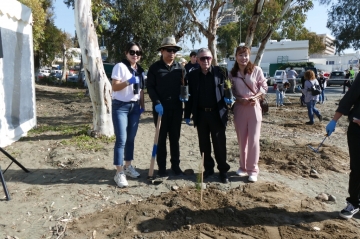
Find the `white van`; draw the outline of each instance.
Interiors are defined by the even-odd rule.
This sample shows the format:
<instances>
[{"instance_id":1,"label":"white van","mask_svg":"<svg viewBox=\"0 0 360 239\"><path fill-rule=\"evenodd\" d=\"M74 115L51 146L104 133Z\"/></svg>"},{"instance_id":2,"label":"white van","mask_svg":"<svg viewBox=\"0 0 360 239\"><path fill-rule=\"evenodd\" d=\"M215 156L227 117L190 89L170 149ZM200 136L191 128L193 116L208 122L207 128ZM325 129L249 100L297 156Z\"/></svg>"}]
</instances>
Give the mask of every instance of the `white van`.
<instances>
[{"instance_id":1,"label":"white van","mask_svg":"<svg viewBox=\"0 0 360 239\"><path fill-rule=\"evenodd\" d=\"M275 83L282 83L283 79L282 77L284 73L286 76L286 71L284 70L276 70L274 76Z\"/></svg>"}]
</instances>

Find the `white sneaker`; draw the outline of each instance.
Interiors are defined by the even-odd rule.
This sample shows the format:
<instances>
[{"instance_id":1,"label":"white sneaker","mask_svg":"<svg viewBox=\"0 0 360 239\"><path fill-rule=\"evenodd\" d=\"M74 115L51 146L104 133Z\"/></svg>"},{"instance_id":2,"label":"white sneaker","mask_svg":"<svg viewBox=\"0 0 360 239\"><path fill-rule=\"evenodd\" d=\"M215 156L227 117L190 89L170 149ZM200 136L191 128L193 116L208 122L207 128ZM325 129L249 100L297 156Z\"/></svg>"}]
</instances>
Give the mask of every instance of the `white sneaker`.
<instances>
[{"instance_id":1,"label":"white sneaker","mask_svg":"<svg viewBox=\"0 0 360 239\"><path fill-rule=\"evenodd\" d=\"M114 177L114 181L116 182L117 186L121 188L123 187L127 187L128 185L128 183L126 179L126 175L122 172L118 172L120 173L116 173L116 175Z\"/></svg>"},{"instance_id":2,"label":"white sneaker","mask_svg":"<svg viewBox=\"0 0 360 239\"><path fill-rule=\"evenodd\" d=\"M139 178L140 176L140 175L135 169L132 165L129 166L125 168L124 166L124 171L125 175L126 175L132 178Z\"/></svg>"},{"instance_id":3,"label":"white sneaker","mask_svg":"<svg viewBox=\"0 0 360 239\"><path fill-rule=\"evenodd\" d=\"M240 168L236 171L236 173L237 175L242 176L247 176L248 175L247 172L242 171Z\"/></svg>"},{"instance_id":4,"label":"white sneaker","mask_svg":"<svg viewBox=\"0 0 360 239\"><path fill-rule=\"evenodd\" d=\"M252 182L256 182L257 180L257 176L249 176L248 181Z\"/></svg>"}]
</instances>

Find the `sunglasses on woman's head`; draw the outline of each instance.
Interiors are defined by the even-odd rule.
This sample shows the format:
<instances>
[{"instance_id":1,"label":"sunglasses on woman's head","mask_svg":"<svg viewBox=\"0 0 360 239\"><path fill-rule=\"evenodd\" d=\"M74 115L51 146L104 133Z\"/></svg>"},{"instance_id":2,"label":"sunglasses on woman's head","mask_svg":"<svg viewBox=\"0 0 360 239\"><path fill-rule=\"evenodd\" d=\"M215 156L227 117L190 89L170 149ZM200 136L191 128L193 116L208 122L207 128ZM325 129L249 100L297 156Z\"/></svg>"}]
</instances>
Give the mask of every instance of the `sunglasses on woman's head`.
<instances>
[{"instance_id":1,"label":"sunglasses on woman's head","mask_svg":"<svg viewBox=\"0 0 360 239\"><path fill-rule=\"evenodd\" d=\"M140 51L129 50L129 54L133 56L133 55L137 54L135 55L140 56L142 55L142 52Z\"/></svg>"},{"instance_id":2,"label":"sunglasses on woman's head","mask_svg":"<svg viewBox=\"0 0 360 239\"><path fill-rule=\"evenodd\" d=\"M204 56L199 58L200 60L200 61L204 62L205 60L210 61L211 61L212 57L208 56Z\"/></svg>"}]
</instances>

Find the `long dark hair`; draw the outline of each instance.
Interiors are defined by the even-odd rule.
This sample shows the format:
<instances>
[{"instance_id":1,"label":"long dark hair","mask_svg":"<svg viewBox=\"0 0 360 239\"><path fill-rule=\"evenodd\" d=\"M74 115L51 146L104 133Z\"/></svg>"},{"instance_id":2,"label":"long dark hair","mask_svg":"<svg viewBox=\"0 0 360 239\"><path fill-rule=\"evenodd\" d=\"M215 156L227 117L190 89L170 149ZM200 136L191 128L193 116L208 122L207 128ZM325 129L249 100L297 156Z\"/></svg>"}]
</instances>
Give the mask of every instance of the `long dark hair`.
<instances>
[{"instance_id":1,"label":"long dark hair","mask_svg":"<svg viewBox=\"0 0 360 239\"><path fill-rule=\"evenodd\" d=\"M244 46L240 46L236 48L235 58L235 60L237 55L242 53L247 52L249 55L250 57L250 49L248 47ZM254 65L250 60L244 70L244 73L247 74L251 74L253 71L255 66ZM231 70L231 72L230 72L233 77L236 77L237 75L237 73L240 69L238 64L236 60L234 66Z\"/></svg>"},{"instance_id":2,"label":"long dark hair","mask_svg":"<svg viewBox=\"0 0 360 239\"><path fill-rule=\"evenodd\" d=\"M135 44L139 49L141 52L142 50L142 49L141 45L137 42L136 42L130 41L132 42L128 42L125 48L125 53L126 55Z\"/></svg>"}]
</instances>

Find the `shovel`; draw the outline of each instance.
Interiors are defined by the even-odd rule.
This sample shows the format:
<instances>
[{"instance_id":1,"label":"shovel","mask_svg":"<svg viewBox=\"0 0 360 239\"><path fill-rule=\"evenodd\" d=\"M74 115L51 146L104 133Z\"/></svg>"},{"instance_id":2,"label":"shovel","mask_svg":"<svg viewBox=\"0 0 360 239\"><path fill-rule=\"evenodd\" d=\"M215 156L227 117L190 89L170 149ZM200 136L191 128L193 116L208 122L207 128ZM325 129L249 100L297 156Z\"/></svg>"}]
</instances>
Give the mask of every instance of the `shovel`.
<instances>
[{"instance_id":1,"label":"shovel","mask_svg":"<svg viewBox=\"0 0 360 239\"><path fill-rule=\"evenodd\" d=\"M149 171L147 180L148 180L149 183L157 185L158 184L160 184L165 181L168 177L154 177L154 168L155 160L157 153L157 147L159 134L161 123L161 115L158 115L158 118L156 126L156 130L155 135L154 142L151 159Z\"/></svg>"},{"instance_id":2,"label":"shovel","mask_svg":"<svg viewBox=\"0 0 360 239\"><path fill-rule=\"evenodd\" d=\"M325 141L328 136L328 134L326 134L325 137L319 145L317 149L314 148L310 145L307 146L316 153L319 153L319 149L322 145L324 141Z\"/></svg>"}]
</instances>

